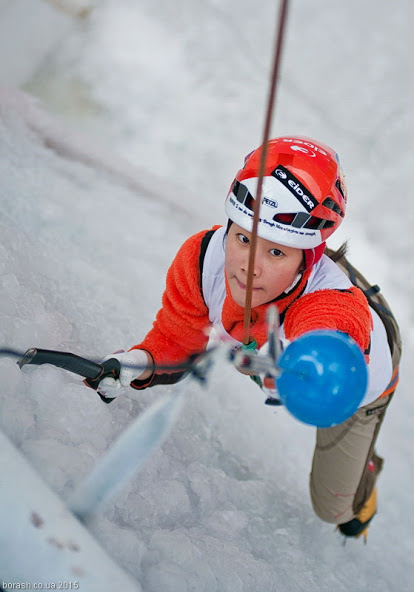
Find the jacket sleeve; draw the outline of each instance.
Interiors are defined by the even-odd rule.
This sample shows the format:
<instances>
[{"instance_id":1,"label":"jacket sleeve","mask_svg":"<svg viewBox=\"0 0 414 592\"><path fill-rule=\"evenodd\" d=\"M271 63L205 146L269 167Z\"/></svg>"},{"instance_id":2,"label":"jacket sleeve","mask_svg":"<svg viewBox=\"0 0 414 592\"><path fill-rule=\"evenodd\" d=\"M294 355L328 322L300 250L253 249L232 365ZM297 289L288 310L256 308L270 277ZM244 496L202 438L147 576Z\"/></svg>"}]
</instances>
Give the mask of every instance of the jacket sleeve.
<instances>
[{"instance_id":1,"label":"jacket sleeve","mask_svg":"<svg viewBox=\"0 0 414 592\"><path fill-rule=\"evenodd\" d=\"M284 323L285 334L288 340L292 340L309 331L320 329L330 329L344 332L353 338L367 356L369 350L372 319L367 299L359 288L352 287L345 290L327 289L318 291L302 296L288 309Z\"/></svg>"},{"instance_id":2,"label":"jacket sleeve","mask_svg":"<svg viewBox=\"0 0 414 592\"><path fill-rule=\"evenodd\" d=\"M141 343L136 345L131 349L144 349L150 353L156 365L172 365L179 364L204 350L208 340L207 329L209 325L208 309L203 299L201 288L200 267L200 261L201 243L207 231L203 231L187 239L179 250L167 273L165 290L162 299L162 307L158 312L152 328ZM183 376L184 372L162 371L143 381L136 380L131 384L135 388L140 389L159 384L167 384L176 382Z\"/></svg>"}]
</instances>

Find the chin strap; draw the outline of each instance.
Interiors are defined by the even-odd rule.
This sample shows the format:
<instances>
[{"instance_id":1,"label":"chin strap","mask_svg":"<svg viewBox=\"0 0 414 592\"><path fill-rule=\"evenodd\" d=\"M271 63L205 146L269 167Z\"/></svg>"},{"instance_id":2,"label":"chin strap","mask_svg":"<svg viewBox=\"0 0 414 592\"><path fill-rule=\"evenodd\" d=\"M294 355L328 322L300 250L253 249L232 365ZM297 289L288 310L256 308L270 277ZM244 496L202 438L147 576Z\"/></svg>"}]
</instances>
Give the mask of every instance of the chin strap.
<instances>
[{"instance_id":1,"label":"chin strap","mask_svg":"<svg viewBox=\"0 0 414 592\"><path fill-rule=\"evenodd\" d=\"M283 291L285 292L283 293L288 294L296 288L300 282L303 276L302 272L301 274L300 272L295 278L290 286Z\"/></svg>"}]
</instances>

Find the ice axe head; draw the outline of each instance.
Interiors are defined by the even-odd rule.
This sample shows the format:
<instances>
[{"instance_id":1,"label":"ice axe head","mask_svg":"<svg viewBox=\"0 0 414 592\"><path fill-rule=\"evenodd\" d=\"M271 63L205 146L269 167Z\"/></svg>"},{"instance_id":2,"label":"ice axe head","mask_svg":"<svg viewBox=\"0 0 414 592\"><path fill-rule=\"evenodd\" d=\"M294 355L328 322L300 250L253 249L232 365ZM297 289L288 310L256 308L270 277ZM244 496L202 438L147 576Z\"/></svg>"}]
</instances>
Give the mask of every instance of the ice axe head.
<instances>
[{"instance_id":1,"label":"ice axe head","mask_svg":"<svg viewBox=\"0 0 414 592\"><path fill-rule=\"evenodd\" d=\"M294 417L307 424L322 428L330 427L341 423L353 415L359 406L366 392L368 380L367 368L362 351L353 339L343 333L327 330L320 330L307 333L291 342L281 355L279 365L281 372L277 380L277 388L282 402Z\"/></svg>"}]
</instances>

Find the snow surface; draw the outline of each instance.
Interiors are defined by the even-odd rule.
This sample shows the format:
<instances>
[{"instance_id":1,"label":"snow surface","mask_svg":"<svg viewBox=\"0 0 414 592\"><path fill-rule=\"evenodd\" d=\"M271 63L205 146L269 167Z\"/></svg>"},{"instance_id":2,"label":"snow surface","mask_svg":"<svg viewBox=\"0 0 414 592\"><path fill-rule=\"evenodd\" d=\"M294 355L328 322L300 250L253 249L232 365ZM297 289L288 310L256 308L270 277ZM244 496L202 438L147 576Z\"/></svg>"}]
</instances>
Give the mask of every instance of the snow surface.
<instances>
[{"instance_id":1,"label":"snow surface","mask_svg":"<svg viewBox=\"0 0 414 592\"><path fill-rule=\"evenodd\" d=\"M96 358L139 341L149 328L160 301L167 267L182 241L193 232L224 221L223 198L244 155L260 143L278 3L257 4L243 0L175 0L110 0L99 2L87 18L75 20L39 0L0 1L0 35L6 51L0 52L0 74L5 87L0 94L0 169L1 191L0 232L0 345L26 350L30 347L54 348ZM414 292L411 258L414 242L410 176L414 160L413 79L411 73L413 2L405 0L396 3L316 0L291 4L273 134L301 133L332 144L340 153L347 177L350 199L347 219L332 245L349 238L352 261L386 294L402 327L405 345L400 386L380 435L377 451L387 459L379 484L379 512L370 529L368 545L352 540L344 547L334 528L314 517L309 501L308 480L315 430L296 422L284 411L264 407L260 390L229 367L219 367L206 390L188 381L185 409L169 440L90 528L101 543L138 581L145 592L226 591L329 592L411 592L414 588L414 544L413 461L414 400L410 388L414 342L412 303ZM56 492L67 498L118 436L151 402L178 387L157 388L127 395L107 406L74 375L51 367L27 367L21 372L12 359L1 358L0 426Z\"/></svg>"}]
</instances>

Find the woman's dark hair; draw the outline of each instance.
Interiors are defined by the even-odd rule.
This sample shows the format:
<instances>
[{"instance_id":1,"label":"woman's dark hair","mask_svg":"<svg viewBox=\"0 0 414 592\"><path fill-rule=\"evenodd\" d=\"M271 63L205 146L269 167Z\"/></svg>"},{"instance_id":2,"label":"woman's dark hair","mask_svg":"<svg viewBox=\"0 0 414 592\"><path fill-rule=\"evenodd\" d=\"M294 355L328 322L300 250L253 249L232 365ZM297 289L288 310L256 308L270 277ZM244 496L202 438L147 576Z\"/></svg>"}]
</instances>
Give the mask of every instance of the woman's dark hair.
<instances>
[{"instance_id":1,"label":"woman's dark hair","mask_svg":"<svg viewBox=\"0 0 414 592\"><path fill-rule=\"evenodd\" d=\"M332 261L337 262L344 257L345 257L348 249L348 244L346 240L337 250L333 251L330 252L329 257Z\"/></svg>"}]
</instances>

